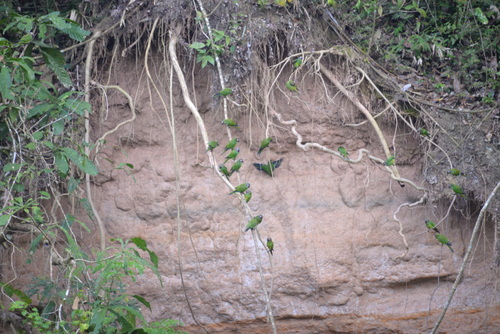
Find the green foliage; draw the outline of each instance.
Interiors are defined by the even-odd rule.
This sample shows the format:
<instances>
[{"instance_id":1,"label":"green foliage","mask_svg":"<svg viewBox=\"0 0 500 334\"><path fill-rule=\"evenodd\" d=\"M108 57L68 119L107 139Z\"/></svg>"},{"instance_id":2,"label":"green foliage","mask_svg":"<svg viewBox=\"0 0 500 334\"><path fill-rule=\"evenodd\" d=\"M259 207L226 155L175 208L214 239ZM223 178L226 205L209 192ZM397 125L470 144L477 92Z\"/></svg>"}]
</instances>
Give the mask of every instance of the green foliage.
<instances>
[{"instance_id":1,"label":"green foliage","mask_svg":"<svg viewBox=\"0 0 500 334\"><path fill-rule=\"evenodd\" d=\"M151 305L143 296L127 293L128 283L136 281L149 270L161 281L158 270L159 258L149 249L145 240L138 238L127 241L116 239L116 246L108 248L106 253L95 254L96 260L81 249L76 238L75 225L79 225L78 233L91 230L70 213L60 220L44 211L43 201L58 201L62 194L74 194L84 175L97 175L99 170L85 151L93 148L93 144L82 141L84 116L91 111L91 105L81 99L82 94L72 90L71 72L59 45L84 40L90 33L57 12L35 17L20 15L5 6L0 8L0 123L0 198L7 199L0 207L0 234L9 235L21 226L21 231L31 231L33 237L27 253L27 263L33 262L32 256L42 247L49 251L51 264L60 269L59 274L49 277L36 277L26 292L14 288L15 282L0 283L3 293L13 299L20 299L11 304L11 310L20 313L27 323L38 333L177 333L173 328L178 323L166 321L148 324L141 313L141 307L151 310ZM218 31L210 52L220 52L228 42ZM93 214L87 199L81 198L80 204L92 219ZM121 163L116 169L133 170L133 164ZM15 239L5 237L4 246L17 243ZM41 306L33 307L34 302Z\"/></svg>"},{"instance_id":2,"label":"green foliage","mask_svg":"<svg viewBox=\"0 0 500 334\"><path fill-rule=\"evenodd\" d=\"M25 318L27 323L42 333L63 333L81 331L86 331L90 333L182 333L172 329L180 324L171 320L164 320L147 324L141 312L141 304L151 311L151 305L144 297L127 293L128 283L137 281L147 270L151 270L161 282L161 278L158 271L158 256L148 248L146 241L140 238L135 238L131 240L113 239L115 246L109 247L106 252L98 252L95 262L85 261L88 257L76 244L70 233L66 233L69 254L67 263L72 267L71 272L64 282L57 282L47 278L35 278L25 294L3 283L4 289L10 296L16 295L22 300L11 303L10 309L19 311ZM31 298L38 300L40 305L45 305L41 313L35 308L30 307ZM149 261L141 257L138 251L143 251L149 254ZM62 309L55 313L56 305Z\"/></svg>"},{"instance_id":3,"label":"green foliage","mask_svg":"<svg viewBox=\"0 0 500 334\"><path fill-rule=\"evenodd\" d=\"M189 47L197 51L197 62L201 63L202 68L206 67L207 64L215 65L215 55L220 56L224 51L229 50L230 52L234 52L234 46L231 46L231 37L229 36L223 31L212 29L213 39L208 39L204 42L193 42ZM198 11L197 15L197 19L200 23L202 20L202 13ZM240 21L235 20L231 22L232 26L232 32L236 29L234 24Z\"/></svg>"},{"instance_id":4,"label":"green foliage","mask_svg":"<svg viewBox=\"0 0 500 334\"><path fill-rule=\"evenodd\" d=\"M475 90L498 89L498 80L488 64L491 58L500 53L500 27L495 9L499 5L493 0L459 1L455 0L437 1L426 3L405 0L389 1L374 0L366 1L339 2L335 12L346 26L352 28L349 35L362 49L367 50L376 31L382 32L382 38L377 39L377 47L371 47L369 51L371 56L395 63L401 63L408 66L418 65L423 74L431 72L438 62L442 77L458 77L461 83Z\"/></svg>"}]
</instances>

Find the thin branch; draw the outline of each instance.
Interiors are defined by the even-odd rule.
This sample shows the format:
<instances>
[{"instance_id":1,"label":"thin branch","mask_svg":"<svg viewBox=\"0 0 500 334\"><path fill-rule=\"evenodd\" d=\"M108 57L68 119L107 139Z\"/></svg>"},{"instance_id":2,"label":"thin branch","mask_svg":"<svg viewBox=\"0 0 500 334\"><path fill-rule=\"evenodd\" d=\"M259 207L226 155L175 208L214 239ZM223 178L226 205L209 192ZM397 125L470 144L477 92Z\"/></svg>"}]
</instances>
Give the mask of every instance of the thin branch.
<instances>
[{"instance_id":1,"label":"thin branch","mask_svg":"<svg viewBox=\"0 0 500 334\"><path fill-rule=\"evenodd\" d=\"M459 285L462 280L463 274L468 261L472 253L474 243L475 243L478 236L483 217L485 213L488 206L493 198L500 187L500 182L498 182L486 201L481 210L478 217L474 228L472 234L466 253L459 271L447 300L440 316L436 322L430 334L436 333L451 303L453 297Z\"/></svg>"}]
</instances>

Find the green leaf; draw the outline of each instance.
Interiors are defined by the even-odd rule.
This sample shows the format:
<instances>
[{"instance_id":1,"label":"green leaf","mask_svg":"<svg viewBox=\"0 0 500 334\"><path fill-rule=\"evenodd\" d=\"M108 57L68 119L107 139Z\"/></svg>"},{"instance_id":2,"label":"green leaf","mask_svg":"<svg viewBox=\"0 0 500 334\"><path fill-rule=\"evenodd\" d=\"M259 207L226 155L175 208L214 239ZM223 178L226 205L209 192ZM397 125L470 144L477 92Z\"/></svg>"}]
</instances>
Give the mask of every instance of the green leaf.
<instances>
[{"instance_id":1,"label":"green leaf","mask_svg":"<svg viewBox=\"0 0 500 334\"><path fill-rule=\"evenodd\" d=\"M150 309L150 311L152 311L150 303L144 298L142 296L136 295L132 295L132 297L133 297L139 301L141 303Z\"/></svg>"},{"instance_id":2,"label":"green leaf","mask_svg":"<svg viewBox=\"0 0 500 334\"><path fill-rule=\"evenodd\" d=\"M65 156L60 152L56 151L54 154L55 159L55 163L57 170L61 173L65 175L67 175L67 174L69 170L69 165L66 156Z\"/></svg>"},{"instance_id":3,"label":"green leaf","mask_svg":"<svg viewBox=\"0 0 500 334\"><path fill-rule=\"evenodd\" d=\"M52 124L52 126L53 134L57 136L62 134L62 133L64 130L65 120L63 119L60 120Z\"/></svg>"},{"instance_id":4,"label":"green leaf","mask_svg":"<svg viewBox=\"0 0 500 334\"><path fill-rule=\"evenodd\" d=\"M33 134L33 138L36 142L37 141L43 138L44 134L42 131L38 131L34 133Z\"/></svg>"},{"instance_id":5,"label":"green leaf","mask_svg":"<svg viewBox=\"0 0 500 334\"><path fill-rule=\"evenodd\" d=\"M55 105L51 103L42 103L35 106L31 109L29 111L27 117L27 119L30 119L37 115L44 114L51 110Z\"/></svg>"},{"instance_id":6,"label":"green leaf","mask_svg":"<svg viewBox=\"0 0 500 334\"><path fill-rule=\"evenodd\" d=\"M22 164L14 163L8 163L3 167L3 171L6 172L11 172L19 170L22 166Z\"/></svg>"},{"instance_id":7,"label":"green leaf","mask_svg":"<svg viewBox=\"0 0 500 334\"><path fill-rule=\"evenodd\" d=\"M52 70L59 80L63 85L63 86L67 88L72 85L72 81L64 67L66 64L64 57L60 51L55 48L51 48L41 47L42 55L48 67Z\"/></svg>"},{"instance_id":8,"label":"green leaf","mask_svg":"<svg viewBox=\"0 0 500 334\"><path fill-rule=\"evenodd\" d=\"M76 113L81 116L84 116L85 111L88 111L90 114L92 111L91 105L89 103L82 100L76 99L68 99L65 104L65 107L69 109L74 111Z\"/></svg>"},{"instance_id":9,"label":"green leaf","mask_svg":"<svg viewBox=\"0 0 500 334\"><path fill-rule=\"evenodd\" d=\"M158 268L158 264L159 260L157 255L152 251L150 251L148 250L150 256L150 260L156 268Z\"/></svg>"},{"instance_id":10,"label":"green leaf","mask_svg":"<svg viewBox=\"0 0 500 334\"><path fill-rule=\"evenodd\" d=\"M85 157L81 156L79 153L72 149L67 147L65 147L61 148L61 150L66 157L70 160L79 168L86 173L90 175L96 175L98 174L98 170L96 166L89 160Z\"/></svg>"},{"instance_id":11,"label":"green leaf","mask_svg":"<svg viewBox=\"0 0 500 334\"><path fill-rule=\"evenodd\" d=\"M32 34L26 34L19 40L18 44L26 44L30 43L33 39L34 38L30 35Z\"/></svg>"},{"instance_id":12,"label":"green leaf","mask_svg":"<svg viewBox=\"0 0 500 334\"><path fill-rule=\"evenodd\" d=\"M147 244L145 240L141 238L137 237L135 237L130 240L138 247L138 248L145 251L146 249L147 251Z\"/></svg>"},{"instance_id":13,"label":"green leaf","mask_svg":"<svg viewBox=\"0 0 500 334\"><path fill-rule=\"evenodd\" d=\"M40 197L40 199L50 199L51 197L50 193L49 193L45 191L39 191Z\"/></svg>"},{"instance_id":14,"label":"green leaf","mask_svg":"<svg viewBox=\"0 0 500 334\"><path fill-rule=\"evenodd\" d=\"M206 45L203 43L199 42L195 42L193 43L188 47L195 49L199 51L201 49L205 48Z\"/></svg>"},{"instance_id":15,"label":"green leaf","mask_svg":"<svg viewBox=\"0 0 500 334\"><path fill-rule=\"evenodd\" d=\"M7 225L8 222L11 216L12 215L1 215L0 218L0 226L4 226Z\"/></svg>"},{"instance_id":16,"label":"green leaf","mask_svg":"<svg viewBox=\"0 0 500 334\"><path fill-rule=\"evenodd\" d=\"M81 28L79 25L74 22L67 19L56 16L52 16L46 15L52 23L52 26L61 31L69 35L72 39L82 42L90 33L90 32Z\"/></svg>"},{"instance_id":17,"label":"green leaf","mask_svg":"<svg viewBox=\"0 0 500 334\"><path fill-rule=\"evenodd\" d=\"M482 11L481 8L478 7L474 9L474 13L478 20L484 25L488 23L488 20Z\"/></svg>"},{"instance_id":18,"label":"green leaf","mask_svg":"<svg viewBox=\"0 0 500 334\"><path fill-rule=\"evenodd\" d=\"M80 181L72 177L71 176L68 182L68 193L71 194L76 190L78 186Z\"/></svg>"},{"instance_id":19,"label":"green leaf","mask_svg":"<svg viewBox=\"0 0 500 334\"><path fill-rule=\"evenodd\" d=\"M38 246L43 237L43 234L40 234L32 241L30 245L29 252L31 254L33 254Z\"/></svg>"},{"instance_id":20,"label":"green leaf","mask_svg":"<svg viewBox=\"0 0 500 334\"><path fill-rule=\"evenodd\" d=\"M5 94L6 94L12 85L12 79L10 75L10 69L3 65L0 71L0 93ZM11 97L13 95L9 92L8 92ZM13 98L9 97L7 97L11 99Z\"/></svg>"}]
</instances>

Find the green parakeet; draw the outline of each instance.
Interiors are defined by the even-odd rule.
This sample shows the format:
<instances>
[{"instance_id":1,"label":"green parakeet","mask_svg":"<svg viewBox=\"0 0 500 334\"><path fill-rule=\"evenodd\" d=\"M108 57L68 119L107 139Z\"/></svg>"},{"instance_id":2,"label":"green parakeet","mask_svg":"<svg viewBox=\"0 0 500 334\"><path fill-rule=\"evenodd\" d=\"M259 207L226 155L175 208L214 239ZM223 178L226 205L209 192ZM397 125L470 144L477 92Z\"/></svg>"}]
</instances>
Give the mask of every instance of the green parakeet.
<instances>
[{"instance_id":1,"label":"green parakeet","mask_svg":"<svg viewBox=\"0 0 500 334\"><path fill-rule=\"evenodd\" d=\"M426 227L430 230L432 229L433 230L438 233L440 233L438 229L436 227L435 223L433 221L426 219L425 222Z\"/></svg>"},{"instance_id":2,"label":"green parakeet","mask_svg":"<svg viewBox=\"0 0 500 334\"><path fill-rule=\"evenodd\" d=\"M296 68L300 67L301 66L303 61L302 57L300 57L296 59L293 63L293 67Z\"/></svg>"},{"instance_id":3,"label":"green parakeet","mask_svg":"<svg viewBox=\"0 0 500 334\"><path fill-rule=\"evenodd\" d=\"M342 146L341 145L338 149L338 150L342 156L348 160L349 160L348 153L346 149Z\"/></svg>"},{"instance_id":4,"label":"green parakeet","mask_svg":"<svg viewBox=\"0 0 500 334\"><path fill-rule=\"evenodd\" d=\"M228 179L230 176L230 175L229 171L228 171L226 166L222 164L219 165L219 169Z\"/></svg>"},{"instance_id":5,"label":"green parakeet","mask_svg":"<svg viewBox=\"0 0 500 334\"><path fill-rule=\"evenodd\" d=\"M233 150L227 155L229 156L226 156L226 161L225 159L224 164L229 160L231 159L235 160L235 159L239 153L241 149L237 148Z\"/></svg>"},{"instance_id":6,"label":"green parakeet","mask_svg":"<svg viewBox=\"0 0 500 334\"><path fill-rule=\"evenodd\" d=\"M452 245L449 240L444 234L436 233L435 236L436 239L441 243L448 246L449 248L452 252L453 253L454 251L451 246L453 246Z\"/></svg>"},{"instance_id":7,"label":"green parakeet","mask_svg":"<svg viewBox=\"0 0 500 334\"><path fill-rule=\"evenodd\" d=\"M208 144L208 146L206 152L211 151L213 151L216 147L220 146L219 145L218 141L210 141Z\"/></svg>"},{"instance_id":8,"label":"green parakeet","mask_svg":"<svg viewBox=\"0 0 500 334\"><path fill-rule=\"evenodd\" d=\"M225 153L226 151L234 149L234 148L237 144L239 141L239 139L237 138L233 138L233 139L229 141L221 155Z\"/></svg>"},{"instance_id":9,"label":"green parakeet","mask_svg":"<svg viewBox=\"0 0 500 334\"><path fill-rule=\"evenodd\" d=\"M284 160L282 157L281 159L274 161L270 161L266 164L255 163L253 164L257 170L262 171L271 176L273 176L273 171L280 166L283 160Z\"/></svg>"},{"instance_id":10,"label":"green parakeet","mask_svg":"<svg viewBox=\"0 0 500 334\"><path fill-rule=\"evenodd\" d=\"M425 136L429 137L428 136L430 135L428 130L427 130L423 128L420 128L416 130L422 135Z\"/></svg>"},{"instance_id":11,"label":"green parakeet","mask_svg":"<svg viewBox=\"0 0 500 334\"><path fill-rule=\"evenodd\" d=\"M285 85L287 89L293 92L297 92L298 90L298 89L296 85L293 81L289 80L290 81L287 81Z\"/></svg>"},{"instance_id":12,"label":"green parakeet","mask_svg":"<svg viewBox=\"0 0 500 334\"><path fill-rule=\"evenodd\" d=\"M267 244L266 242L267 248L268 248L271 255L273 255L274 245L274 244L271 238L269 236L267 239Z\"/></svg>"},{"instance_id":13,"label":"green parakeet","mask_svg":"<svg viewBox=\"0 0 500 334\"><path fill-rule=\"evenodd\" d=\"M383 164L386 166L390 166L394 165L395 161L395 156L393 155L389 157Z\"/></svg>"},{"instance_id":14,"label":"green parakeet","mask_svg":"<svg viewBox=\"0 0 500 334\"><path fill-rule=\"evenodd\" d=\"M252 230L256 228L256 226L260 224L263 218L263 215L260 215L256 216L249 221L246 227L245 232L249 230Z\"/></svg>"},{"instance_id":15,"label":"green parakeet","mask_svg":"<svg viewBox=\"0 0 500 334\"><path fill-rule=\"evenodd\" d=\"M259 156L263 150L267 147L269 146L273 139L271 137L267 137L261 141L260 147L257 153Z\"/></svg>"},{"instance_id":16,"label":"green parakeet","mask_svg":"<svg viewBox=\"0 0 500 334\"><path fill-rule=\"evenodd\" d=\"M251 199L252 197L252 192L249 190L248 190L244 193L244 197L247 204Z\"/></svg>"},{"instance_id":17,"label":"green parakeet","mask_svg":"<svg viewBox=\"0 0 500 334\"><path fill-rule=\"evenodd\" d=\"M240 167L241 168L243 161L244 163L243 159L240 159L236 161L235 162L231 168L230 173L231 176L234 172L239 172Z\"/></svg>"},{"instance_id":18,"label":"green parakeet","mask_svg":"<svg viewBox=\"0 0 500 334\"><path fill-rule=\"evenodd\" d=\"M219 92L213 95L216 96L220 96L224 97L232 93L232 89L230 88L227 88L223 89Z\"/></svg>"},{"instance_id":19,"label":"green parakeet","mask_svg":"<svg viewBox=\"0 0 500 334\"><path fill-rule=\"evenodd\" d=\"M225 119L220 123L224 124L229 127L234 127L238 128L238 124L233 119L227 118L229 119Z\"/></svg>"},{"instance_id":20,"label":"green parakeet","mask_svg":"<svg viewBox=\"0 0 500 334\"><path fill-rule=\"evenodd\" d=\"M248 183L243 183L245 184L241 184L235 187L235 190L229 193L229 195L236 193L236 192L241 193L245 192L249 187L250 189L250 184Z\"/></svg>"},{"instance_id":21,"label":"green parakeet","mask_svg":"<svg viewBox=\"0 0 500 334\"><path fill-rule=\"evenodd\" d=\"M450 184L449 188L451 188L454 192L456 194L462 196L462 197L467 198L463 191L461 187L455 184Z\"/></svg>"},{"instance_id":22,"label":"green parakeet","mask_svg":"<svg viewBox=\"0 0 500 334\"><path fill-rule=\"evenodd\" d=\"M447 172L455 176L460 176L458 175L466 176L466 174L461 172L460 170L455 168L451 168L449 172Z\"/></svg>"}]
</instances>

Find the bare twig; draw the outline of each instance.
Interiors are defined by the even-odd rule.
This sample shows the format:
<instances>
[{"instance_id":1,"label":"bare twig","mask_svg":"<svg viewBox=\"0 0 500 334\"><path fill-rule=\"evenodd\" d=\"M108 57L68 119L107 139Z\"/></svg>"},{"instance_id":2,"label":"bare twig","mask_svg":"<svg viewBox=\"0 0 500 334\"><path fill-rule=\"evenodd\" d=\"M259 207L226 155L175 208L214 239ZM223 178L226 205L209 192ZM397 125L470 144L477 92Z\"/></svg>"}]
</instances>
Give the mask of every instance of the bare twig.
<instances>
[{"instance_id":1,"label":"bare twig","mask_svg":"<svg viewBox=\"0 0 500 334\"><path fill-rule=\"evenodd\" d=\"M483 217L486 211L489 204L493 198L500 187L500 182L498 182L486 201L482 208L476 221L468 247L464 258L457 276L453 285L450 293L440 316L436 322L430 334L436 333L451 303L451 301L462 279L463 274L468 261L472 253L474 243L475 243L478 236Z\"/></svg>"}]
</instances>

